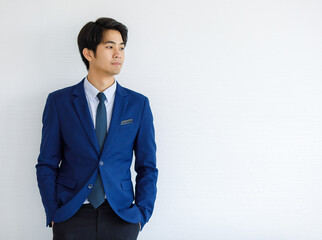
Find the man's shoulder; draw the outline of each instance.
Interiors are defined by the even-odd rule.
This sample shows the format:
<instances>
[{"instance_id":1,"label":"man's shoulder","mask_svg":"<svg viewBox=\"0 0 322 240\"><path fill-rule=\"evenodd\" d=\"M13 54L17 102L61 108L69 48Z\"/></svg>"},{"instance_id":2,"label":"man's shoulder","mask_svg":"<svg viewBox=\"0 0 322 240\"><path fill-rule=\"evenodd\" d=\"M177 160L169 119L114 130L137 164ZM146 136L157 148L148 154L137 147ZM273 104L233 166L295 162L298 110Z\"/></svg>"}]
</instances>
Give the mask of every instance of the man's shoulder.
<instances>
[{"instance_id":1,"label":"man's shoulder","mask_svg":"<svg viewBox=\"0 0 322 240\"><path fill-rule=\"evenodd\" d=\"M122 86L123 89L126 95L129 95L131 97L140 99L145 100L143 99L147 98L145 95L141 93L128 88Z\"/></svg>"},{"instance_id":2,"label":"man's shoulder","mask_svg":"<svg viewBox=\"0 0 322 240\"><path fill-rule=\"evenodd\" d=\"M60 96L68 94L70 94L77 85L81 83L78 83L71 86L69 86L59 89L55 90L49 93L49 95L52 95L56 97L56 96Z\"/></svg>"},{"instance_id":3,"label":"man's shoulder","mask_svg":"<svg viewBox=\"0 0 322 240\"><path fill-rule=\"evenodd\" d=\"M123 91L131 104L132 105L140 106L143 109L146 104L146 102L150 103L148 97L141 93L125 87L121 87L123 88Z\"/></svg>"}]
</instances>

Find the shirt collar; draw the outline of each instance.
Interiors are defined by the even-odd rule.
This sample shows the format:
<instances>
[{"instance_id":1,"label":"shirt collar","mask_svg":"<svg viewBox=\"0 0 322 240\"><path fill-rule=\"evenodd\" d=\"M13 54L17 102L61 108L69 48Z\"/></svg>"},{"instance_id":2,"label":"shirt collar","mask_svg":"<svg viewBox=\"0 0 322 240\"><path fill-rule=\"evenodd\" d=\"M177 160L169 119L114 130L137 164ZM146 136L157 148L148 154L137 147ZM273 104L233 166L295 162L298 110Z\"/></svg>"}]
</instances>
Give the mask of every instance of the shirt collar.
<instances>
[{"instance_id":1,"label":"shirt collar","mask_svg":"<svg viewBox=\"0 0 322 240\"><path fill-rule=\"evenodd\" d=\"M95 87L88 81L87 76L86 77L84 83L84 89L86 94L90 101L94 101L95 99L98 101L97 95L100 91ZM115 94L116 88L116 81L115 79L114 83L103 92L105 95L108 102L109 103L112 99L113 95Z\"/></svg>"}]
</instances>

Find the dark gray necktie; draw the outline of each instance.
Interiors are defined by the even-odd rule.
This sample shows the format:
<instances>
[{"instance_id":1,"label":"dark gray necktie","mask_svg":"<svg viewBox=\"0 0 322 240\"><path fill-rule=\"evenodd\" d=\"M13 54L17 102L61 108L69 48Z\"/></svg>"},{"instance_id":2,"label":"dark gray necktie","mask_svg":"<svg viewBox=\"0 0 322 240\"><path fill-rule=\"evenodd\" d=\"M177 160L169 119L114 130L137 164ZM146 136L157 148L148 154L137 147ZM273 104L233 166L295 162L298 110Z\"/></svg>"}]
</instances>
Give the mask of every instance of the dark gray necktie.
<instances>
[{"instance_id":1,"label":"dark gray necktie","mask_svg":"<svg viewBox=\"0 0 322 240\"><path fill-rule=\"evenodd\" d=\"M97 96L100 102L99 103L97 108L96 119L96 125L95 130L100 148L101 153L102 151L107 133L107 121L105 103L104 104L105 98L106 100L105 94L100 92ZM99 207L104 201L105 197L101 176L99 172L97 179L91 192L88 197L88 200L93 206L95 208Z\"/></svg>"}]
</instances>

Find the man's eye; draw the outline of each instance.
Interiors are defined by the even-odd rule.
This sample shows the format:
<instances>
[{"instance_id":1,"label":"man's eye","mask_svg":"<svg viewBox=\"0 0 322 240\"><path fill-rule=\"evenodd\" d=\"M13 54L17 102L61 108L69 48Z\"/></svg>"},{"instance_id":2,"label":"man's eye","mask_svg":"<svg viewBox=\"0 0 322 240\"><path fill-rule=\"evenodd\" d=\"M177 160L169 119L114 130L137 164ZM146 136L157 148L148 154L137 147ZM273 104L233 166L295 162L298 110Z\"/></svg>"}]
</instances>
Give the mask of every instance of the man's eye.
<instances>
[{"instance_id":1,"label":"man's eye","mask_svg":"<svg viewBox=\"0 0 322 240\"><path fill-rule=\"evenodd\" d=\"M107 48L114 48L111 46L107 46Z\"/></svg>"},{"instance_id":2,"label":"man's eye","mask_svg":"<svg viewBox=\"0 0 322 240\"><path fill-rule=\"evenodd\" d=\"M120 50L124 50L126 48L122 47L124 48L120 48Z\"/></svg>"}]
</instances>

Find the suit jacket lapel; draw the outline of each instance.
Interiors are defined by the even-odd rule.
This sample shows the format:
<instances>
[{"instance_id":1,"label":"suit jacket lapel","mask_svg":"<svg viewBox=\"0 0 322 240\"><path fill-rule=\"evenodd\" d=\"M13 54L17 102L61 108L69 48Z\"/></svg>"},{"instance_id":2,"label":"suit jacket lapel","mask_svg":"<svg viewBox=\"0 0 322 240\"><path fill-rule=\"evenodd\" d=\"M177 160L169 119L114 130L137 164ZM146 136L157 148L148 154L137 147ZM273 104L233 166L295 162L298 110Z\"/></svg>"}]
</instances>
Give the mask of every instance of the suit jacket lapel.
<instances>
[{"instance_id":1,"label":"suit jacket lapel","mask_svg":"<svg viewBox=\"0 0 322 240\"><path fill-rule=\"evenodd\" d=\"M119 127L122 119L126 110L126 109L128 102L126 95L127 95L122 86L117 82L114 104L112 114L111 120L107 135L102 152L102 156L111 146L113 141L113 137L118 130Z\"/></svg>"},{"instance_id":2,"label":"suit jacket lapel","mask_svg":"<svg viewBox=\"0 0 322 240\"><path fill-rule=\"evenodd\" d=\"M96 150L99 155L100 151L98 142L93 123L89 110L87 101L84 89L84 78L81 82L77 84L72 92L74 96L73 103L83 127L88 136L91 143Z\"/></svg>"}]
</instances>

